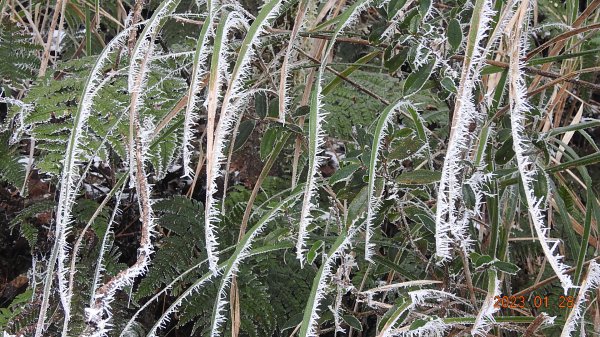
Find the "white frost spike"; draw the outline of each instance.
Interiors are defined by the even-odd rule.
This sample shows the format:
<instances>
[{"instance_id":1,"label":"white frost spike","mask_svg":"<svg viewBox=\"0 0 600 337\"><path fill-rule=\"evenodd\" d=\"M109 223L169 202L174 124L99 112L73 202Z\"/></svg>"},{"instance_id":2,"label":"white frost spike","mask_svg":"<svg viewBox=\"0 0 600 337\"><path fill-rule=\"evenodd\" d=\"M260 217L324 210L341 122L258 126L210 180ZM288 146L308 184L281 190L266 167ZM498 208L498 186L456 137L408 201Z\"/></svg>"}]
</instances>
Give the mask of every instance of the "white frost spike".
<instances>
[{"instance_id":1,"label":"white frost spike","mask_svg":"<svg viewBox=\"0 0 600 337\"><path fill-rule=\"evenodd\" d=\"M217 203L214 196L217 190L217 178L223 176L220 168L226 159L224 151L227 144L227 138L231 133L234 122L238 119L241 109L236 109L233 102L244 96L243 88L245 80L248 78L255 46L259 44L259 38L269 21L277 16L281 7L281 0L273 0L264 6L249 29L238 54L238 58L230 77L228 89L224 95L219 122L215 131L213 147L207 155L207 187L205 229L210 268L214 273L218 262L217 249L217 240L215 234L215 224L219 219L220 213L217 208Z\"/></svg>"},{"instance_id":2,"label":"white frost spike","mask_svg":"<svg viewBox=\"0 0 600 337\"><path fill-rule=\"evenodd\" d=\"M317 337L317 322L320 318L319 311L320 302L325 298L328 281L331 277L337 260L348 246L350 246L353 238L362 228L362 224L356 226L353 224L360 220L356 219L352 225L346 236L340 236L334 245L335 248L332 253L324 262L317 276L319 277L317 287L312 302L309 303L310 308L305 308L304 321L308 318L308 322L302 324L299 335L301 337Z\"/></svg>"},{"instance_id":3,"label":"white frost spike","mask_svg":"<svg viewBox=\"0 0 600 337\"><path fill-rule=\"evenodd\" d=\"M493 287L493 292L488 292L480 310L477 316L474 324L471 331L471 336L487 336L487 332L491 329L492 325L495 321L493 314L497 312L500 308L495 306L495 298L500 295L500 282L496 276L496 272L488 272L489 277L493 277L489 281Z\"/></svg>"},{"instance_id":4,"label":"white frost spike","mask_svg":"<svg viewBox=\"0 0 600 337\"><path fill-rule=\"evenodd\" d=\"M307 181L301 211L298 236L296 244L296 255L302 267L304 263L306 250L305 244L308 237L307 228L312 219L310 212L314 205L312 201L316 193L316 180L317 172L324 158L318 155L319 150L324 144L324 135L323 126L325 123L325 114L322 110L322 88L323 74L326 67L329 56L335 44L337 37L342 30L353 22L363 9L367 7L371 0L359 0L339 16L340 20L322 57L322 60L317 75L315 83L315 88L312 94L310 106L309 133L309 164L307 176Z\"/></svg>"},{"instance_id":5,"label":"white frost spike","mask_svg":"<svg viewBox=\"0 0 600 337\"><path fill-rule=\"evenodd\" d=\"M566 272L569 267L562 262L563 257L551 248L547 236L549 229L544 223L544 216L541 206L544 200L535 196L534 188L535 176L535 164L527 154L529 146L525 126L527 120L526 113L531 109L526 99L527 90L522 69L524 65L522 61L527 49L527 34L521 31L521 27L518 24L511 38L518 42L512 44L509 53L510 58L509 71L509 91L511 118L511 127L513 139L513 145L521 178L523 185L528 206L528 210L541 246L547 259L560 281L566 294L569 288L573 287L572 281ZM524 1L519 10L518 15L526 28L530 9L529 1Z\"/></svg>"},{"instance_id":6,"label":"white frost spike","mask_svg":"<svg viewBox=\"0 0 600 337\"><path fill-rule=\"evenodd\" d=\"M593 260L588 267L588 273L580 288L573 308L568 316L561 334L560 337L570 337L572 333L576 328L579 322L583 317L586 300L586 296L588 292L597 289L600 285L600 265Z\"/></svg>"},{"instance_id":7,"label":"white frost spike","mask_svg":"<svg viewBox=\"0 0 600 337\"><path fill-rule=\"evenodd\" d=\"M466 226L467 222L460 221L460 208L456 205L462 205L462 189L461 178L464 165L460 162L473 136L469 130L471 125L478 122L482 117L476 108L474 100L474 88L480 77L481 70L485 60L485 50L479 46L488 34L494 12L490 0L478 0L476 6L481 6L479 16L473 18L472 25L474 21L478 26L472 45L472 55L466 59L462 72L461 81L459 88L447 153L445 158L438 192L436 218L436 254L443 262L451 258L451 241L450 232L458 242L468 242L469 234Z\"/></svg>"},{"instance_id":8,"label":"white frost spike","mask_svg":"<svg viewBox=\"0 0 600 337\"><path fill-rule=\"evenodd\" d=\"M401 109L405 109L411 107L414 109L410 103L406 101L399 101L389 106L382 112L375 130L374 137L374 143L372 147L369 165L368 192L368 203L366 224L365 249L365 259L371 262L374 251L374 245L370 243L373 232L372 223L376 213L381 203L381 198L375 196L375 182L376 170L381 146L386 135L388 126L397 112Z\"/></svg>"}]
</instances>

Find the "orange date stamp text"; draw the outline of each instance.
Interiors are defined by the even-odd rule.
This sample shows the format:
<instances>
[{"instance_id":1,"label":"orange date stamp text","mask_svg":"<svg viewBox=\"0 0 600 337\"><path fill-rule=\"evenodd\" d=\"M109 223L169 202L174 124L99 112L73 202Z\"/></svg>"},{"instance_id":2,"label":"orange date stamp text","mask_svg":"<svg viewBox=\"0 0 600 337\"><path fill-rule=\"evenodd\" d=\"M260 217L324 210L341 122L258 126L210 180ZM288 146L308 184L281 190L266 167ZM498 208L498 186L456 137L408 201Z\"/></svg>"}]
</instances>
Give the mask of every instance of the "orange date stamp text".
<instances>
[{"instance_id":1,"label":"orange date stamp text","mask_svg":"<svg viewBox=\"0 0 600 337\"><path fill-rule=\"evenodd\" d=\"M557 300L550 300L549 296L541 296L537 295L529 299L524 296L494 296L494 308L515 309L534 308L538 309L551 308L573 308L575 304L575 296L559 296Z\"/></svg>"}]
</instances>

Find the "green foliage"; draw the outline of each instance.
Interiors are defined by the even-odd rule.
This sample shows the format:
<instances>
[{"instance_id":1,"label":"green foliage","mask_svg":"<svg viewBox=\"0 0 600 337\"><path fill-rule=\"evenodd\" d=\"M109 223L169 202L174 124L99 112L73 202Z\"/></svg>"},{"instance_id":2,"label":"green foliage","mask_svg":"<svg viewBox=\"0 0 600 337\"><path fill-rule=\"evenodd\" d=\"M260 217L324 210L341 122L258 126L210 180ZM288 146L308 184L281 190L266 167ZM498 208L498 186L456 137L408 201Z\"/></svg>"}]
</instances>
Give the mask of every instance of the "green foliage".
<instances>
[{"instance_id":1,"label":"green foliage","mask_svg":"<svg viewBox=\"0 0 600 337\"><path fill-rule=\"evenodd\" d=\"M17 147L9 145L9 139L10 137L8 132L0 132L0 180L9 184L19 189L22 187L25 180L25 166L20 162ZM23 194L26 191L22 191Z\"/></svg>"},{"instance_id":2,"label":"green foliage","mask_svg":"<svg viewBox=\"0 0 600 337\"><path fill-rule=\"evenodd\" d=\"M29 81L36 77L40 62L38 55L41 49L39 45L32 43L32 35L22 28L24 27L10 23L0 22L0 60L3 60L0 64L0 78L2 79L1 86L5 92L10 92L10 89L20 90L26 87Z\"/></svg>"},{"instance_id":3,"label":"green foliage","mask_svg":"<svg viewBox=\"0 0 600 337\"><path fill-rule=\"evenodd\" d=\"M11 330L18 331L27 326L34 320L34 316L29 314L33 306L30 302L34 291L30 287L26 291L16 296L8 306L0 308L0 330L4 331Z\"/></svg>"},{"instance_id":4,"label":"green foliage","mask_svg":"<svg viewBox=\"0 0 600 337\"><path fill-rule=\"evenodd\" d=\"M324 109L329 113L326 128L327 135L345 140L350 140L353 126L360 127L369 127L377 115L384 107L383 103L365 93L358 90L349 83L344 83L337 87L329 94L325 96L324 103ZM398 80L384 73L378 73L361 70L357 70L349 77L361 86L373 93L392 93L392 96L386 96L385 100L392 101L401 98L401 85Z\"/></svg>"},{"instance_id":5,"label":"green foliage","mask_svg":"<svg viewBox=\"0 0 600 337\"><path fill-rule=\"evenodd\" d=\"M157 239L158 252L153 260L153 264L146 276L138 286L134 298L139 301L145 297L153 295L155 291L170 283L186 270L198 264L206 258L203 246L203 233L201 225L203 221L203 207L201 203L182 197L177 197L170 199L164 199L155 204L155 210L159 216L159 224L163 233L162 237ZM192 273L187 277L181 280L178 285L174 286L171 291L173 295L177 296L181 293L183 284L189 284L198 274Z\"/></svg>"},{"instance_id":6,"label":"green foliage","mask_svg":"<svg viewBox=\"0 0 600 337\"><path fill-rule=\"evenodd\" d=\"M600 42L595 24L598 8L583 9L575 2L539 1L537 16L512 17L516 9L501 1L352 1L338 10L318 1L269 1L264 7L249 1L227 3L174 0L144 3L138 27L125 31L137 2L67 1L63 18L53 3L35 1L19 7L12 1L0 1L0 75L7 114L0 135L0 178L7 205L8 228L25 237L37 265L29 271L34 285L0 311L0 328L12 334L65 335L119 334L130 319L137 335L145 335L157 324L159 335L278 337L321 335L389 336L402 332L419 335L472 334L559 334L574 311L589 332L598 306L594 265L584 263L598 256L596 223L600 213L594 179L598 174L597 65ZM582 298L580 309L531 308L530 300L522 310L489 306L495 296L522 292L524 297L565 292L552 277L563 276L551 259L559 252L581 290L566 289L568 295ZM46 195L12 197L25 181L24 144L34 144L32 171L50 186ZM46 76L36 78L44 55L35 41L55 33L49 26L55 12L66 36L48 60ZM557 315L554 326L542 325L530 312ZM548 41L553 42L538 54L531 51ZM406 102L399 111L389 110L396 102ZM105 50L105 44L119 40L123 42ZM68 270L57 275L58 261ZM43 297L50 307L38 310ZM507 37L522 35L521 44ZM99 77L87 80L95 67ZM543 249L544 240L557 247ZM33 23L29 28L12 22ZM302 206L294 198L304 195Z\"/></svg>"},{"instance_id":7,"label":"green foliage","mask_svg":"<svg viewBox=\"0 0 600 337\"><path fill-rule=\"evenodd\" d=\"M21 234L27 241L32 251L37 247L37 243L39 231L36 221L37 216L41 214L51 214L55 206L55 203L51 201L43 201L41 202L36 202L25 208L16 216L12 220L10 224L10 229L18 228Z\"/></svg>"}]
</instances>

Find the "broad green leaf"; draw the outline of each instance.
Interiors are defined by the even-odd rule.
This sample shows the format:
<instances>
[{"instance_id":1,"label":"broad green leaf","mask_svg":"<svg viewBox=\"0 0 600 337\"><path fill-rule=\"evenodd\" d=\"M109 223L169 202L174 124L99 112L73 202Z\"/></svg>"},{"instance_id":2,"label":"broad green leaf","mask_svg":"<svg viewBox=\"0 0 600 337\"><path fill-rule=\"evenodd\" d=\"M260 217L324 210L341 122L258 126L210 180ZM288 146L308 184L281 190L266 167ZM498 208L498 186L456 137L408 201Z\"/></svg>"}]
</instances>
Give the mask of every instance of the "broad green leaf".
<instances>
[{"instance_id":1,"label":"broad green leaf","mask_svg":"<svg viewBox=\"0 0 600 337\"><path fill-rule=\"evenodd\" d=\"M355 330L360 331L362 331L362 325L360 321L355 317L351 315L342 315L342 320Z\"/></svg>"},{"instance_id":2,"label":"broad green leaf","mask_svg":"<svg viewBox=\"0 0 600 337\"><path fill-rule=\"evenodd\" d=\"M275 142L280 132L279 128L271 127L264 134L261 141L260 148L260 158L264 161L269 155L273 151Z\"/></svg>"},{"instance_id":3,"label":"broad green leaf","mask_svg":"<svg viewBox=\"0 0 600 337\"><path fill-rule=\"evenodd\" d=\"M413 171L407 172L401 174L396 180L398 183L406 185L423 185L435 183L441 179L441 172L437 171L423 170L417 170Z\"/></svg>"},{"instance_id":4,"label":"broad green leaf","mask_svg":"<svg viewBox=\"0 0 600 337\"><path fill-rule=\"evenodd\" d=\"M240 123L240 124L237 137L236 136L233 150L236 151L240 149L246 142L254 129L256 125L256 121L252 120L245 120Z\"/></svg>"},{"instance_id":5,"label":"broad green leaf","mask_svg":"<svg viewBox=\"0 0 600 337\"><path fill-rule=\"evenodd\" d=\"M318 240L312 245L307 254L307 262L310 266L313 263L315 259L318 255L318 251L324 244L325 243L321 240Z\"/></svg>"},{"instance_id":6,"label":"broad green leaf","mask_svg":"<svg viewBox=\"0 0 600 337\"><path fill-rule=\"evenodd\" d=\"M495 260L492 264L497 270L511 275L516 275L516 274L520 269L518 266L512 263L503 261Z\"/></svg>"},{"instance_id":7,"label":"broad green leaf","mask_svg":"<svg viewBox=\"0 0 600 337\"><path fill-rule=\"evenodd\" d=\"M412 72L407 78L404 84L404 94L407 96L419 91L424 85L431 75L434 68L435 62L431 60L430 62L422 66L418 69Z\"/></svg>"},{"instance_id":8,"label":"broad green leaf","mask_svg":"<svg viewBox=\"0 0 600 337\"><path fill-rule=\"evenodd\" d=\"M266 118L268 111L268 105L266 93L261 91L261 92L256 93L255 98L255 110L258 116L262 118Z\"/></svg>"},{"instance_id":9,"label":"broad green leaf","mask_svg":"<svg viewBox=\"0 0 600 337\"><path fill-rule=\"evenodd\" d=\"M345 182L349 181L354 173L355 172L361 167L361 165L356 163L351 163L349 164L344 166L337 170L329 179L331 185L333 185L339 182Z\"/></svg>"},{"instance_id":10,"label":"broad green leaf","mask_svg":"<svg viewBox=\"0 0 600 337\"><path fill-rule=\"evenodd\" d=\"M451 19L448 25L447 35L448 41L453 51L456 51L459 47L462 42L463 35L462 32L460 22L456 19Z\"/></svg>"}]
</instances>

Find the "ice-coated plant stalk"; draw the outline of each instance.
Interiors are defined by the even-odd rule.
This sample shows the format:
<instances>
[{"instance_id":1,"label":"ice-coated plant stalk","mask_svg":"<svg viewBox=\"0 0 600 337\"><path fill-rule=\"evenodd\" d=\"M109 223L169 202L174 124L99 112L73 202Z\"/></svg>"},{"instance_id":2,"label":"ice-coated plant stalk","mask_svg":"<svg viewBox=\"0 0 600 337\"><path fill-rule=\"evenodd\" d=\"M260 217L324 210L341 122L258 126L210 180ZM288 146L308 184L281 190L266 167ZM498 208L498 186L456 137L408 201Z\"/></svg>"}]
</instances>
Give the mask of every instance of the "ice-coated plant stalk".
<instances>
[{"instance_id":1,"label":"ice-coated plant stalk","mask_svg":"<svg viewBox=\"0 0 600 337\"><path fill-rule=\"evenodd\" d=\"M466 249L469 245L470 241L465 221L461 221L460 210L462 195L462 181L461 177L464 166L461 162L473 136L469 129L481 119L481 114L476 108L474 100L474 92L475 86L480 77L480 71L485 58L485 50L479 46L488 34L492 17L494 13L490 0L477 0L474 7L467 43L461 78L454 111L448 147L442 170L442 174L438 190L436 217L436 254L442 263L451 258L451 246L452 240L450 233Z\"/></svg>"},{"instance_id":2,"label":"ice-coated plant stalk","mask_svg":"<svg viewBox=\"0 0 600 337\"><path fill-rule=\"evenodd\" d=\"M220 150L218 143L215 143L213 134L215 127L216 113L223 79L226 75L227 71L227 65L226 61L227 57L226 42L229 31L238 26L244 26L245 24L239 12L231 12L221 20L217 29L214 40L214 44L208 88L207 108L208 118L206 130L207 134L207 191L205 207L206 207L205 230L206 247L210 269L216 273L216 266L218 263L218 240L217 240L215 224L218 220L218 213L213 195L216 191L216 184L212 184L212 177L221 173L212 171L214 170L218 171L219 167L213 164L214 159L211 159L216 151Z\"/></svg>"},{"instance_id":3,"label":"ice-coated plant stalk","mask_svg":"<svg viewBox=\"0 0 600 337\"><path fill-rule=\"evenodd\" d=\"M217 202L214 195L217 191L217 178L223 176L220 169L225 159L225 148L227 144L227 138L231 133L234 123L241 112L236 102L242 102L247 93L243 91L244 83L249 74L255 46L259 45L259 39L268 23L278 15L282 0L272 0L264 5L252 24L249 28L238 52L237 60L229 77L229 84L223 98L220 117L213 140L207 132L207 139L212 144L207 153L207 189L205 206L206 210L205 227L207 247L210 268L215 272L218 261L217 248L218 243L215 232L215 225L219 220L220 213L217 208ZM208 125L207 131L211 131ZM209 119L211 118L209 111Z\"/></svg>"},{"instance_id":4,"label":"ice-coated plant stalk","mask_svg":"<svg viewBox=\"0 0 600 337\"><path fill-rule=\"evenodd\" d=\"M336 261L351 244L354 237L363 227L364 221L357 218L350 227L348 231L340 234L330 250L327 258L319 269L313 280L312 288L306 306L304 310L304 314L299 333L299 337L314 337L318 336L317 331L317 322L320 316L319 311L319 306L325 297L329 279L331 278ZM359 221L363 221L358 225L354 224Z\"/></svg>"},{"instance_id":5,"label":"ice-coated plant stalk","mask_svg":"<svg viewBox=\"0 0 600 337\"><path fill-rule=\"evenodd\" d=\"M410 326L397 329L391 330L389 334L390 336L401 337L443 337L447 335L446 332L452 325L447 323L443 321L443 319L438 317L430 320L422 326L420 326L414 329L410 329Z\"/></svg>"},{"instance_id":6,"label":"ice-coated plant stalk","mask_svg":"<svg viewBox=\"0 0 600 337\"><path fill-rule=\"evenodd\" d=\"M509 92L511 119L511 127L514 149L518 168L525 193L529 213L540 244L547 259L560 281L566 294L569 288L573 287L572 281L566 272L569 267L562 262L563 257L555 251L558 245L557 243L551 247L547 237L549 229L544 223L543 207L544 199L535 196L534 187L536 171L536 165L527 154L530 147L525 128L525 124L527 120L526 113L531 109L526 99L527 91L523 71L524 65L522 61L527 49L527 35L521 26L528 27L529 1L525 0L521 4L516 16L519 20L512 34L512 39L519 43L513 43L509 51L510 60L509 67Z\"/></svg>"},{"instance_id":7,"label":"ice-coated plant stalk","mask_svg":"<svg viewBox=\"0 0 600 337\"><path fill-rule=\"evenodd\" d=\"M307 227L312 220L310 212L314 206L312 199L316 193L316 184L317 172L324 158L318 155L320 149L324 143L324 135L323 126L325 122L325 112L322 111L322 86L323 76L330 53L340 32L354 21L360 12L369 4L371 0L359 0L339 15L339 20L327 48L323 54L315 82L315 87L311 97L310 107L309 130L309 160L308 167L307 182L304 194L299 225L298 238L296 244L296 255L302 266L305 260L305 244L308 237Z\"/></svg>"},{"instance_id":8,"label":"ice-coated plant stalk","mask_svg":"<svg viewBox=\"0 0 600 337\"><path fill-rule=\"evenodd\" d=\"M57 262L59 271L59 286L62 302L66 317L70 316L70 298L67 291L67 281L65 275L67 271L64 266L68 258L68 247L66 240L72 220L72 209L77 193L76 187L79 174L78 162L82 152L81 146L88 119L92 110L93 101L103 78L103 70L112 52L123 46L129 32L138 26L133 26L124 30L109 42L96 61L86 81L74 120L72 131L70 135L63 164L63 170L59 184L60 188L58 203L56 212L55 231L55 240L47 266L41 305L35 332L36 337L41 336L45 329L45 323L49 302L49 298L54 278L54 272Z\"/></svg>"},{"instance_id":9,"label":"ice-coated plant stalk","mask_svg":"<svg viewBox=\"0 0 600 337\"><path fill-rule=\"evenodd\" d=\"M148 158L148 148L154 129L154 124L150 120L146 120L141 124L139 110L142 105L143 92L147 82L147 77L150 70L151 57L154 51L154 41L166 19L176 8L180 0L170 0L162 3L156 10L142 32L133 50L129 68L128 87L131 96L130 107L130 129L129 140L130 176L133 180L138 196L138 202L140 211L141 233L140 244L136 261L133 265L120 272L96 291L93 304L86 311L86 319L88 326L82 335L89 336L103 336L108 333L112 314L110 306L117 291L127 286L132 286L135 278L145 273L148 267L153 249L151 239L154 234L154 219L150 190L144 163Z\"/></svg>"},{"instance_id":10,"label":"ice-coated plant stalk","mask_svg":"<svg viewBox=\"0 0 600 337\"><path fill-rule=\"evenodd\" d=\"M497 272L491 268L488 272L488 291L481 308L478 313L475 322L471 331L471 336L487 336L487 332L491 329L492 325L495 321L493 314L499 310L495 305L495 298L500 295L500 282L496 276Z\"/></svg>"},{"instance_id":11,"label":"ice-coated plant stalk","mask_svg":"<svg viewBox=\"0 0 600 337\"><path fill-rule=\"evenodd\" d=\"M394 332L394 327L398 322L399 318L407 311L412 309L416 303L413 303L412 299L405 299L405 302L398 306L394 312L390 316L388 320L377 337L390 337L394 335L393 330Z\"/></svg>"},{"instance_id":12,"label":"ice-coated plant stalk","mask_svg":"<svg viewBox=\"0 0 600 337\"><path fill-rule=\"evenodd\" d=\"M365 259L372 262L372 256L374 252L374 245L370 243L373 232L372 223L379 207L381 202L381 197L375 197L375 181L380 150L384 139L387 134L388 125L392 122L393 118L399 110L407 107L412 106L408 101L401 100L386 107L379 118L374 135L374 142L371 150L371 154L369 162L368 189L367 215L366 222L365 251Z\"/></svg>"},{"instance_id":13,"label":"ice-coated plant stalk","mask_svg":"<svg viewBox=\"0 0 600 337\"><path fill-rule=\"evenodd\" d=\"M231 257L226 261L217 266L217 272L223 271L223 276L221 280L220 288L214 308L213 313L213 324L211 334L219 334L219 328L224 318L221 312L226 303L226 287L230 285L231 279L238 269L241 262L245 259L253 255L253 251L250 250L252 245L256 238L270 221L283 209L291 205L291 203L299 198L299 192L295 192L283 200L259 220L257 224L248 231L240 241ZM200 278L180 295L163 313L151 329L147 336L151 337L155 336L157 331L168 323L172 314L176 312L183 302L188 297L215 278L216 274L210 271ZM128 329L140 311L138 311L127 324ZM162 290L165 291L175 284L175 280ZM216 325L214 323L217 319L221 323ZM157 297L156 295L149 301L153 301Z\"/></svg>"},{"instance_id":14,"label":"ice-coated plant stalk","mask_svg":"<svg viewBox=\"0 0 600 337\"><path fill-rule=\"evenodd\" d=\"M119 337L124 337L131 333L132 328L139 314L149 306L161 296L171 289L176 284L182 280L186 275L193 271L197 269L203 264L207 262L206 259L193 266L180 274L158 292L138 309L123 328ZM175 306L176 307L180 306L181 300L179 300ZM189 289L185 291L189 294L191 294L193 290L191 292ZM198 286L199 288L204 284L201 282ZM155 334L158 325L154 331ZM196 280L198 281L202 280L202 277L200 280ZM165 318L163 321L167 319ZM168 312L171 313L172 311Z\"/></svg>"},{"instance_id":15,"label":"ice-coated plant stalk","mask_svg":"<svg viewBox=\"0 0 600 337\"><path fill-rule=\"evenodd\" d=\"M287 94L289 88L288 81L290 61L294 48L297 35L299 31L305 23L305 17L308 7L308 0L301 0L298 6L297 13L294 21L294 25L290 36L290 40L287 47L281 67L279 88L278 92L279 100L279 118L280 122L285 123L285 116L291 99Z\"/></svg>"},{"instance_id":16,"label":"ice-coated plant stalk","mask_svg":"<svg viewBox=\"0 0 600 337\"><path fill-rule=\"evenodd\" d=\"M195 292L198 292L201 288L209 283L216 275L216 273L210 271L198 279L175 300L173 302L163 313L159 319L155 323L149 331L145 337L152 337L156 336L157 331L165 327L170 320L171 315L175 313L182 304L185 299L186 299ZM217 266L217 272L223 269L225 265L225 262ZM127 324L130 325L131 321Z\"/></svg>"},{"instance_id":17,"label":"ice-coated plant stalk","mask_svg":"<svg viewBox=\"0 0 600 337\"><path fill-rule=\"evenodd\" d=\"M210 38L213 34L212 26L213 22L214 9L217 5L216 1L207 0L207 15L198 38L194 55L192 74L190 80L190 84L188 94L188 98L185 113L182 147L183 167L185 177L192 177L194 172L191 166L191 158L193 147L191 143L194 136L194 128L197 124L199 116L197 110L197 96L200 90L203 85L202 81L207 72L205 68L207 63L210 49L208 43Z\"/></svg>"},{"instance_id":18,"label":"ice-coated plant stalk","mask_svg":"<svg viewBox=\"0 0 600 337\"><path fill-rule=\"evenodd\" d=\"M584 314L587 293L596 289L600 286L600 265L592 260L588 268L588 273L581 286L578 291L574 306L568 316L560 336L563 337L570 337L576 328ZM581 335L583 336L583 330Z\"/></svg>"},{"instance_id":19,"label":"ice-coated plant stalk","mask_svg":"<svg viewBox=\"0 0 600 337\"><path fill-rule=\"evenodd\" d=\"M240 265L243 260L250 256L250 250L255 239L278 214L279 212L292 204L300 196L297 191L282 201L261 218L246 234L242 240L238 243L235 251L228 261L224 269L220 284L216 301L213 308L211 323L211 328L210 337L217 337L221 335L221 328L226 319L222 312L229 301L227 301L228 294L227 289L231 286L231 281L238 271Z\"/></svg>"}]
</instances>

